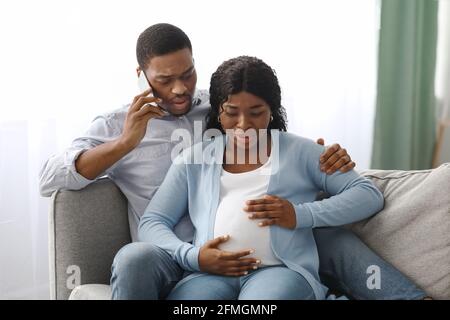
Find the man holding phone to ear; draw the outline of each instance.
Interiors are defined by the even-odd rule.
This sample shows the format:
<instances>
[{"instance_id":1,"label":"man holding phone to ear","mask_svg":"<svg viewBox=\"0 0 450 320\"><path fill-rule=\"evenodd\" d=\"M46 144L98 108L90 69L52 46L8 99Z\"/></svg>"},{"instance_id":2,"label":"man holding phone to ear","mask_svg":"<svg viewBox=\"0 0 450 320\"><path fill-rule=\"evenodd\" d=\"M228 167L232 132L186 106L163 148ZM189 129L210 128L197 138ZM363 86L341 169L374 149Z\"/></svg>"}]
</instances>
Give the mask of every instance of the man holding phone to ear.
<instances>
[{"instance_id":1,"label":"man holding phone to ear","mask_svg":"<svg viewBox=\"0 0 450 320\"><path fill-rule=\"evenodd\" d=\"M106 174L121 190L127 198L130 229L133 241L137 240L137 227L141 216L163 180L171 164L171 151L174 146L171 135L175 129L183 128L192 133L194 121L204 121L209 108L209 96L206 91L196 90L197 79L190 40L182 30L170 24L156 24L146 29L139 37L137 44L138 76L142 85L148 84L148 89L135 97L130 104L112 112L96 117L85 134L74 140L71 146L59 155L52 156L43 166L40 176L40 191L43 196L49 196L58 189L79 190ZM133 242L120 250L114 261L111 281L114 299L163 299L182 276L183 271L165 251L147 243ZM369 299L398 297L409 285L400 273L390 272L384 279L391 274L397 284L375 293L365 288L367 263L387 265L368 248L354 235L340 228L316 236L321 263L321 272L350 291L345 293L356 297ZM330 174L337 170L346 171L353 169L355 165L345 150L336 144L327 148L321 158L321 169ZM187 215L176 227L175 232L182 241L192 241L192 225ZM321 246L320 236L326 243L331 235L336 241ZM318 143L323 144L323 140L319 139Z\"/></svg>"}]
</instances>

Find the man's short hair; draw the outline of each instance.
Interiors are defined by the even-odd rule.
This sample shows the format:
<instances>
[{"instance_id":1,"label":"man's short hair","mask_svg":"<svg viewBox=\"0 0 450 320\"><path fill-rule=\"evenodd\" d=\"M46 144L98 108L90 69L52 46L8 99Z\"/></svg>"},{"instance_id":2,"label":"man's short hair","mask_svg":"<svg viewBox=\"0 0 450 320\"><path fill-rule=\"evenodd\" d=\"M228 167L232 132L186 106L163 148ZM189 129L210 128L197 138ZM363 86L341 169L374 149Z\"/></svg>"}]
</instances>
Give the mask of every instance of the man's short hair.
<instances>
[{"instance_id":1,"label":"man's short hair","mask_svg":"<svg viewBox=\"0 0 450 320\"><path fill-rule=\"evenodd\" d=\"M192 52L192 48L191 43L187 35L179 28L173 25L166 23L160 23L151 26L141 33L137 41L136 52L138 64L142 70L145 70L151 58L158 56L163 55L187 48Z\"/></svg>"}]
</instances>

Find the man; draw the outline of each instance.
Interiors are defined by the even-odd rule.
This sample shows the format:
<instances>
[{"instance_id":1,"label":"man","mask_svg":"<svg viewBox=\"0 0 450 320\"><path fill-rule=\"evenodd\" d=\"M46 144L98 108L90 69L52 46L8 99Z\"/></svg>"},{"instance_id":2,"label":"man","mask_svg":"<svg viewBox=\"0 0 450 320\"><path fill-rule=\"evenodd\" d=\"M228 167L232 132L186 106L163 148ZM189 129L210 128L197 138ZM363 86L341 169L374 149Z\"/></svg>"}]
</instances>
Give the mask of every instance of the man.
<instances>
[{"instance_id":1,"label":"man","mask_svg":"<svg viewBox=\"0 0 450 320\"><path fill-rule=\"evenodd\" d=\"M46 197L58 189L81 189L105 174L120 188L127 198L130 229L133 241L137 240L137 228L140 217L163 180L171 164L171 151L174 146L171 135L174 130L182 128L194 132L194 121L204 121L209 105L208 92L195 90L197 79L190 40L182 30L169 24L156 24L145 30L137 41L138 76L143 72L151 88L134 98L131 104L110 113L95 118L85 135L74 140L72 146L59 155L51 157L43 167L40 177L40 192ZM166 252L147 243L134 242L120 250L114 261L112 279L113 299L151 299L164 298L178 280L182 278L183 271ZM358 270L351 270L351 275L332 271L335 262L341 266L354 260L350 255L343 262L338 243L342 242L341 250L350 248L364 251L365 256L382 265L387 265L352 234L332 229L326 233L326 237L332 237L334 245L323 250L324 267L321 271L337 282L342 283L357 296L370 297L366 288L361 288L366 282L366 259ZM355 166L346 152L337 145L332 145L322 156L321 169L331 174L338 169L345 172ZM192 241L192 225L187 214L174 231L183 241ZM395 290L386 294L392 297L399 291ZM354 282L356 273L360 279ZM414 291L414 298L419 294Z\"/></svg>"}]
</instances>

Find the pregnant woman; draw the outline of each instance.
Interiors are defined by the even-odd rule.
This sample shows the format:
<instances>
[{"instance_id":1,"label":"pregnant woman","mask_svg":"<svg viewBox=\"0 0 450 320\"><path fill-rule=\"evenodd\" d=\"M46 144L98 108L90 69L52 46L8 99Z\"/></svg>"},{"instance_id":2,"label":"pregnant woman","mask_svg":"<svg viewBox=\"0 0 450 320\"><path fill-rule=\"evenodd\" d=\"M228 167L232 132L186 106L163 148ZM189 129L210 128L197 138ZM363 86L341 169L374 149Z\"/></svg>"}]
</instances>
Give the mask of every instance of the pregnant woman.
<instances>
[{"instance_id":1,"label":"pregnant woman","mask_svg":"<svg viewBox=\"0 0 450 320\"><path fill-rule=\"evenodd\" d=\"M211 138L183 151L174 162L163 183L147 208L139 227L140 240L152 243L164 249L186 270L185 276L172 290L167 299L325 299L328 289L320 283L318 254L312 228L343 225L369 217L383 208L383 196L370 181L360 176L353 170L346 173L337 172L328 176L319 169L319 158L324 148L312 141L286 132L285 111L281 105L280 88L276 76L270 67L257 58L242 56L224 62L212 76L210 91L211 110L207 118L207 124ZM172 229L187 211L196 229L193 244L178 240ZM315 201L318 191L324 191L331 195L329 199Z\"/></svg>"}]
</instances>

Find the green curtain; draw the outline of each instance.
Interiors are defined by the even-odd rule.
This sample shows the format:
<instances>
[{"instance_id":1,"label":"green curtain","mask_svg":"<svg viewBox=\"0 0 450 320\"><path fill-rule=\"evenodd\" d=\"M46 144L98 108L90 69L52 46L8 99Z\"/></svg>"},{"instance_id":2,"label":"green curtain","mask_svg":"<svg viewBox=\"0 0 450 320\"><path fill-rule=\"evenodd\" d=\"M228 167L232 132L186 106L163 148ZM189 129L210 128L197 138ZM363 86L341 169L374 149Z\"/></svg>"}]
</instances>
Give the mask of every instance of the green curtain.
<instances>
[{"instance_id":1,"label":"green curtain","mask_svg":"<svg viewBox=\"0 0 450 320\"><path fill-rule=\"evenodd\" d=\"M372 160L371 168L380 169L399 169L406 170L431 168L433 150L436 137L435 129L436 125L436 103L434 89L436 58L438 11L438 1L432 0L381 0L381 18L379 42L377 95Z\"/></svg>"}]
</instances>

